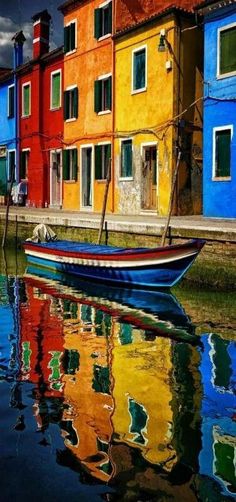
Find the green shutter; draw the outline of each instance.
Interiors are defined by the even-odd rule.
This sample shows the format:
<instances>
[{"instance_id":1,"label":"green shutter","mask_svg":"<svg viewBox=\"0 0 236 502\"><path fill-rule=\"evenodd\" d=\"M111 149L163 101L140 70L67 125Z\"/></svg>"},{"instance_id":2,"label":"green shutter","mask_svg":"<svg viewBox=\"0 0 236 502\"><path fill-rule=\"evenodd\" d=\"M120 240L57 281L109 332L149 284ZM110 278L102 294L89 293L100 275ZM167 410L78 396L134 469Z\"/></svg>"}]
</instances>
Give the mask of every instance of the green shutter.
<instances>
[{"instance_id":1,"label":"green shutter","mask_svg":"<svg viewBox=\"0 0 236 502\"><path fill-rule=\"evenodd\" d=\"M67 120L69 117L69 91L65 91L64 94L64 120Z\"/></svg>"},{"instance_id":2,"label":"green shutter","mask_svg":"<svg viewBox=\"0 0 236 502\"><path fill-rule=\"evenodd\" d=\"M71 51L75 49L75 23L73 23L75 22L71 23L70 28L70 49Z\"/></svg>"},{"instance_id":3,"label":"green shutter","mask_svg":"<svg viewBox=\"0 0 236 502\"><path fill-rule=\"evenodd\" d=\"M72 92L73 92L73 118L78 118L78 88L76 88L78 87L74 88Z\"/></svg>"},{"instance_id":4,"label":"green shutter","mask_svg":"<svg viewBox=\"0 0 236 502\"><path fill-rule=\"evenodd\" d=\"M105 151L105 176L107 179L107 175L110 161L111 157L111 144L107 145L106 144ZM111 172L110 175L111 177Z\"/></svg>"},{"instance_id":5,"label":"green shutter","mask_svg":"<svg viewBox=\"0 0 236 502\"><path fill-rule=\"evenodd\" d=\"M9 179L10 183L12 180L15 181L15 151L11 151L13 152L9 152L9 164L8 169Z\"/></svg>"},{"instance_id":6,"label":"green shutter","mask_svg":"<svg viewBox=\"0 0 236 502\"><path fill-rule=\"evenodd\" d=\"M112 78L111 75L108 79L107 94L107 105L109 110L112 110Z\"/></svg>"},{"instance_id":7,"label":"green shutter","mask_svg":"<svg viewBox=\"0 0 236 502\"><path fill-rule=\"evenodd\" d=\"M123 141L122 145L121 154L121 176L124 177L128 177L132 176L132 140L125 140L127 141Z\"/></svg>"},{"instance_id":8,"label":"green shutter","mask_svg":"<svg viewBox=\"0 0 236 502\"><path fill-rule=\"evenodd\" d=\"M69 52L70 48L69 47L69 40L70 30L70 26L66 26L64 29L64 51L65 53Z\"/></svg>"},{"instance_id":9,"label":"green shutter","mask_svg":"<svg viewBox=\"0 0 236 502\"><path fill-rule=\"evenodd\" d=\"M97 39L99 39L101 35L101 13L102 15L101 9L97 8L99 9L95 9L94 14L94 37Z\"/></svg>"},{"instance_id":10,"label":"green shutter","mask_svg":"<svg viewBox=\"0 0 236 502\"><path fill-rule=\"evenodd\" d=\"M63 150L63 180L69 180L69 150Z\"/></svg>"},{"instance_id":11,"label":"green shutter","mask_svg":"<svg viewBox=\"0 0 236 502\"><path fill-rule=\"evenodd\" d=\"M98 145L96 145L95 148L95 179L98 180L102 179L102 146Z\"/></svg>"},{"instance_id":12,"label":"green shutter","mask_svg":"<svg viewBox=\"0 0 236 502\"><path fill-rule=\"evenodd\" d=\"M8 88L8 116L9 118L13 118L14 116L14 86L12 86Z\"/></svg>"},{"instance_id":13,"label":"green shutter","mask_svg":"<svg viewBox=\"0 0 236 502\"><path fill-rule=\"evenodd\" d=\"M77 148L73 149L71 154L72 156L72 179L75 181L77 181L78 175L78 159Z\"/></svg>"},{"instance_id":14,"label":"green shutter","mask_svg":"<svg viewBox=\"0 0 236 502\"><path fill-rule=\"evenodd\" d=\"M231 146L231 130L226 130L216 131L216 174L215 172L216 177L229 177L231 173L230 172L230 166Z\"/></svg>"},{"instance_id":15,"label":"green shutter","mask_svg":"<svg viewBox=\"0 0 236 502\"><path fill-rule=\"evenodd\" d=\"M112 0L109 4L108 9L108 33L112 33Z\"/></svg>"},{"instance_id":16,"label":"green shutter","mask_svg":"<svg viewBox=\"0 0 236 502\"><path fill-rule=\"evenodd\" d=\"M23 87L23 116L29 116L30 110L30 87L31 86L27 85Z\"/></svg>"},{"instance_id":17,"label":"green shutter","mask_svg":"<svg viewBox=\"0 0 236 502\"><path fill-rule=\"evenodd\" d=\"M102 81L100 80L96 80L94 84L94 109L96 113L99 113L101 110L101 97L102 85Z\"/></svg>"},{"instance_id":18,"label":"green shutter","mask_svg":"<svg viewBox=\"0 0 236 502\"><path fill-rule=\"evenodd\" d=\"M55 108L59 108L60 106L60 99L61 81L61 77L60 73L59 73L52 75L52 102L51 104L53 109Z\"/></svg>"},{"instance_id":19,"label":"green shutter","mask_svg":"<svg viewBox=\"0 0 236 502\"><path fill-rule=\"evenodd\" d=\"M236 70L236 27L234 27L229 29L221 31L220 36L220 74L230 73Z\"/></svg>"}]
</instances>

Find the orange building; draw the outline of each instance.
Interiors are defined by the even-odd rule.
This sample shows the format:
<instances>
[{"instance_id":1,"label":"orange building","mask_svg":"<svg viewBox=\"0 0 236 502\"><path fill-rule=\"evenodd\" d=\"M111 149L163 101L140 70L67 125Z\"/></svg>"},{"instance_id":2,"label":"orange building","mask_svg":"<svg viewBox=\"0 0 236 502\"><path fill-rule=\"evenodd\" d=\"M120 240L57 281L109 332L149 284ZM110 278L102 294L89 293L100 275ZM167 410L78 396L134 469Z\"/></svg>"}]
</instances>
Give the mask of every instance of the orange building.
<instances>
[{"instance_id":1,"label":"orange building","mask_svg":"<svg viewBox=\"0 0 236 502\"><path fill-rule=\"evenodd\" d=\"M64 66L65 70L64 87L64 147L63 170L63 208L68 209L78 209L82 211L101 211L105 190L107 171L111 159L113 122L112 107L112 41L113 21L112 0L93 0L89 1L81 0L68 0L58 8L64 15ZM112 197L112 190L110 190L107 208L110 212L113 208Z\"/></svg>"}]
</instances>

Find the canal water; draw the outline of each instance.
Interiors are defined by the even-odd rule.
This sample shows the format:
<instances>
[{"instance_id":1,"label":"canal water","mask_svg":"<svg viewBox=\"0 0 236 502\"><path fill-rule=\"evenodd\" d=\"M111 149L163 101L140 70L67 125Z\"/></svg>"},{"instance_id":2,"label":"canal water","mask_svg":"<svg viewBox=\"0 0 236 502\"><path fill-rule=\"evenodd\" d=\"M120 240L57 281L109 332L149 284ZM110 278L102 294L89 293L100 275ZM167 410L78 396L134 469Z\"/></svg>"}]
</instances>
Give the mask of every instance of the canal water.
<instances>
[{"instance_id":1,"label":"canal water","mask_svg":"<svg viewBox=\"0 0 236 502\"><path fill-rule=\"evenodd\" d=\"M141 501L212 502L236 500L236 402L235 395L236 373L235 338L236 330L235 307L235 294L189 288L185 284L171 293L119 289L77 280L26 266L24 254L8 253L0 259L0 469L0 501L20 501L61 502Z\"/></svg>"}]
</instances>

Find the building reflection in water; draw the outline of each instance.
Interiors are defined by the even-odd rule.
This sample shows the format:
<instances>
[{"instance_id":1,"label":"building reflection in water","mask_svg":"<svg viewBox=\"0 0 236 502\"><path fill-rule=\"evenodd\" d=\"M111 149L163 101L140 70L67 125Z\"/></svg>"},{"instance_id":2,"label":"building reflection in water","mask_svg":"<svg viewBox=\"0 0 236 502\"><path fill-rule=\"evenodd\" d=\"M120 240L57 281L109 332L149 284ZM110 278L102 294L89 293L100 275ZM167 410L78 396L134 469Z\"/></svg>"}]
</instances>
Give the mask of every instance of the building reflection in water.
<instances>
[{"instance_id":1,"label":"building reflection in water","mask_svg":"<svg viewBox=\"0 0 236 502\"><path fill-rule=\"evenodd\" d=\"M34 383L34 400L33 411L38 429L43 433L51 422L59 425L65 448L57 451L57 462L77 469L100 481L127 487L129 478L137 490L166 491L172 493L171 485L182 485L182 500L187 500L192 493L191 478L197 476L199 491L203 482L198 473L222 483L223 490L232 492L235 485L235 475L233 471L235 460L235 418L229 410L225 416L225 410L230 402L233 408L233 383L235 379L235 365L231 343L213 335L200 338L195 337L187 317L176 301L175 309L179 309L177 316L173 314L173 297L165 297L165 302L170 302L172 317L168 318L168 308L151 311L149 296L146 308L141 308L130 301L123 304L117 302L117 298L99 298L94 295L48 281L29 274L25 279L25 293L20 305L20 318L18 350L18 384L28 381ZM217 359L225 351L225 371L221 372ZM211 404L216 402L214 393L218 393L217 397L220 408Z\"/></svg>"}]
</instances>

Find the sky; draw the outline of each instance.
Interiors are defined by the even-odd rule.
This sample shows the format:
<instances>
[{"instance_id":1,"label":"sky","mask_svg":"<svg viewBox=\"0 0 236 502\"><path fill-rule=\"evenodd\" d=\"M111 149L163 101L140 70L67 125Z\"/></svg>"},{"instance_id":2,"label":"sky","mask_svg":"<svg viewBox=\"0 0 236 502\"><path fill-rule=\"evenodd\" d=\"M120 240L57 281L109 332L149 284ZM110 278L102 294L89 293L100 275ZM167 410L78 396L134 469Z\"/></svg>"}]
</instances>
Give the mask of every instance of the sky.
<instances>
[{"instance_id":1,"label":"sky","mask_svg":"<svg viewBox=\"0 0 236 502\"><path fill-rule=\"evenodd\" d=\"M26 40L24 47L24 60L26 61L32 58L32 16L46 8L52 17L50 35L50 51L63 44L63 15L57 10L58 6L62 4L64 0L0 0L0 67L12 67L13 63L13 45L12 38L15 33L20 30L23 30Z\"/></svg>"}]
</instances>

